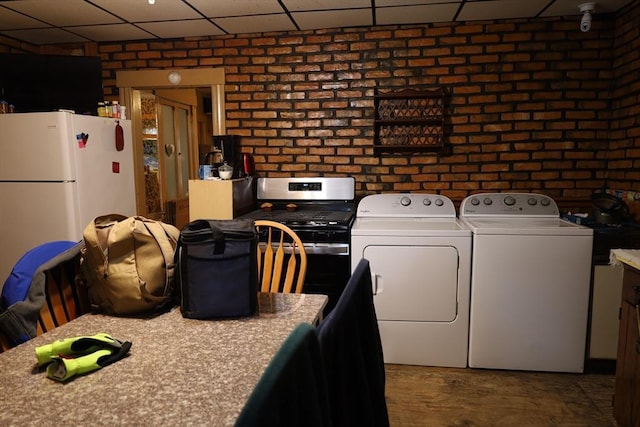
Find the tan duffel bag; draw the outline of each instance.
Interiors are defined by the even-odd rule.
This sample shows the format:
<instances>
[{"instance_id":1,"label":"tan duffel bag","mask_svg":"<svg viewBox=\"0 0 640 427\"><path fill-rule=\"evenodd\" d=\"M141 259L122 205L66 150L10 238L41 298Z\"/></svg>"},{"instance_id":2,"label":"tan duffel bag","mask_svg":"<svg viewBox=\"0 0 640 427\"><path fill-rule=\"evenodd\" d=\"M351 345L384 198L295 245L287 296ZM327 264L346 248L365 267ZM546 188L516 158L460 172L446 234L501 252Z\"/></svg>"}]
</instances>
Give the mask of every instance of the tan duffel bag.
<instances>
[{"instance_id":1,"label":"tan duffel bag","mask_svg":"<svg viewBox=\"0 0 640 427\"><path fill-rule=\"evenodd\" d=\"M87 225L83 233L85 244L81 268L87 284L88 294L93 307L97 311L113 314L127 315L145 313L160 309L172 301L174 286L174 254L180 231L172 225L138 216L128 217L116 213L95 218Z\"/></svg>"}]
</instances>

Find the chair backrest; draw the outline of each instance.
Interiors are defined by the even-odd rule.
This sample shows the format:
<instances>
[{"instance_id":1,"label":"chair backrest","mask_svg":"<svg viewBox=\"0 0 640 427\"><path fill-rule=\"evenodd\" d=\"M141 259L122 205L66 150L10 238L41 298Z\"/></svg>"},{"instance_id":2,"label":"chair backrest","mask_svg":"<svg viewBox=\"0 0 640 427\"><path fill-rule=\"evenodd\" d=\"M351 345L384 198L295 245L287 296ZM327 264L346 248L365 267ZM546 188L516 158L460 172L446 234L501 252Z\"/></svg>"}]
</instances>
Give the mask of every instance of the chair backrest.
<instances>
[{"instance_id":1,"label":"chair backrest","mask_svg":"<svg viewBox=\"0 0 640 427\"><path fill-rule=\"evenodd\" d=\"M245 404L236 422L234 427L259 427L264 426L295 427L293 426L324 427L331 426L329 399L324 365L315 328L306 323L300 323L285 340L267 367Z\"/></svg>"},{"instance_id":2,"label":"chair backrest","mask_svg":"<svg viewBox=\"0 0 640 427\"><path fill-rule=\"evenodd\" d=\"M57 265L45 272L45 295L46 301L41 308L38 320L37 329L37 336L41 334L64 324L82 315L91 311L91 305L88 296L86 287L79 282L78 274L80 266L80 259L77 257Z\"/></svg>"},{"instance_id":3,"label":"chair backrest","mask_svg":"<svg viewBox=\"0 0 640 427\"><path fill-rule=\"evenodd\" d=\"M258 231L266 229L268 240L258 244L258 272L262 292L302 293L307 267L307 256L302 241L295 232L285 225L274 221L264 220L255 220ZM283 268L287 269L283 278Z\"/></svg>"},{"instance_id":4,"label":"chair backrest","mask_svg":"<svg viewBox=\"0 0 640 427\"><path fill-rule=\"evenodd\" d=\"M91 310L86 288L80 281L78 275L80 267L82 244L76 244L67 250L46 261L35 270L26 297L11 304L0 316L0 350L5 350L15 345L62 325Z\"/></svg>"},{"instance_id":5,"label":"chair backrest","mask_svg":"<svg viewBox=\"0 0 640 427\"><path fill-rule=\"evenodd\" d=\"M0 353L1 353L7 350L12 347L11 346L8 337L3 333L5 332L0 331Z\"/></svg>"},{"instance_id":6,"label":"chair backrest","mask_svg":"<svg viewBox=\"0 0 640 427\"><path fill-rule=\"evenodd\" d=\"M359 261L335 307L318 326L318 335L326 367L331 409L334 426L362 425L388 427L389 423L385 395L385 371L382 347L373 300L371 274L368 260L363 258Z\"/></svg>"}]
</instances>

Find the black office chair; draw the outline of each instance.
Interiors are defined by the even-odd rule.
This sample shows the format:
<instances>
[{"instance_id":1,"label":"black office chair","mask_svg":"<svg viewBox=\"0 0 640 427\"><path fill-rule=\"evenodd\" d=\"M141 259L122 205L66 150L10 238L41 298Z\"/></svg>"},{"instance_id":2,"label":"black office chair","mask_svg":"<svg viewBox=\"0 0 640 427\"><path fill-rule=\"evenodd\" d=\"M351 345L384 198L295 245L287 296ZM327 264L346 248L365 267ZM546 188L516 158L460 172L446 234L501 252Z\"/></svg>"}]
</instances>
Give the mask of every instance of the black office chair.
<instances>
[{"instance_id":1,"label":"black office chair","mask_svg":"<svg viewBox=\"0 0 640 427\"><path fill-rule=\"evenodd\" d=\"M389 427L389 422L385 396L385 374L382 347L373 300L371 274L368 260L362 258L358 264L333 310L319 325L318 334L327 372L330 402L334 426L346 426L359 425Z\"/></svg>"},{"instance_id":2,"label":"black office chair","mask_svg":"<svg viewBox=\"0 0 640 427\"><path fill-rule=\"evenodd\" d=\"M242 410L236 422L235 427L258 427L262 426L295 427L299 426L326 427L331 426L331 420L325 371L316 331L310 324L300 323L284 342L266 369Z\"/></svg>"}]
</instances>

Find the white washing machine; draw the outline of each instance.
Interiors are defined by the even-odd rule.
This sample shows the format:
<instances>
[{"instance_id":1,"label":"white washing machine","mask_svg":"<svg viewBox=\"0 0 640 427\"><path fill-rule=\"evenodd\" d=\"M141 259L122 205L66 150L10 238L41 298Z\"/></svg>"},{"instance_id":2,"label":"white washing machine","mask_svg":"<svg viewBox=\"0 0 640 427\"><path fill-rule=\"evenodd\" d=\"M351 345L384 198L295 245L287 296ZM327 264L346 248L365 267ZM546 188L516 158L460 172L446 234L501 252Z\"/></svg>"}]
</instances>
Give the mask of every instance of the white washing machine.
<instances>
[{"instance_id":1,"label":"white washing machine","mask_svg":"<svg viewBox=\"0 0 640 427\"><path fill-rule=\"evenodd\" d=\"M351 231L352 271L362 257L369 259L374 289L374 301L386 363L454 367L467 367L471 248L471 232L458 221L452 201L444 196L429 194L377 194L367 196L359 202L355 221Z\"/></svg>"},{"instance_id":2,"label":"white washing machine","mask_svg":"<svg viewBox=\"0 0 640 427\"><path fill-rule=\"evenodd\" d=\"M561 219L556 203L549 197L538 194L514 193L489 193L469 196L460 205L460 218L473 233L473 247L469 344L469 367L480 368L564 372L583 372L585 356L590 284L593 230Z\"/></svg>"}]
</instances>

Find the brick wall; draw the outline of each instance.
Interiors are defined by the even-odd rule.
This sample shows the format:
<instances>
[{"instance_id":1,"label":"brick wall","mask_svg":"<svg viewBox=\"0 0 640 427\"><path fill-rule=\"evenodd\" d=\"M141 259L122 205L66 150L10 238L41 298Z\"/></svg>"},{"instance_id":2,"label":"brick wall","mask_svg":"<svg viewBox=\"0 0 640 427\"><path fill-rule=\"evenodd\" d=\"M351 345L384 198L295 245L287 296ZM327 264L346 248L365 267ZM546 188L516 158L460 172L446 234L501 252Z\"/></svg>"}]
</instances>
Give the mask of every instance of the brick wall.
<instances>
[{"instance_id":1,"label":"brick wall","mask_svg":"<svg viewBox=\"0 0 640 427\"><path fill-rule=\"evenodd\" d=\"M619 16L616 23L614 64L613 65L615 86L612 97L612 118L610 125L609 149L604 152L609 169L603 172L608 190L619 196L624 198L635 218L640 220L640 2L635 2L635 7L630 7L628 12Z\"/></svg>"},{"instance_id":2,"label":"brick wall","mask_svg":"<svg viewBox=\"0 0 640 427\"><path fill-rule=\"evenodd\" d=\"M640 4L636 4L629 12L620 16L617 20L615 38L615 60L613 66L615 87L613 93L611 128L609 142L609 149L605 153L610 170L604 173L607 180L608 186L640 192Z\"/></svg>"},{"instance_id":3,"label":"brick wall","mask_svg":"<svg viewBox=\"0 0 640 427\"><path fill-rule=\"evenodd\" d=\"M439 192L459 201L470 193L484 191L539 191L567 203L587 199L593 190L607 185L609 180L624 186L636 186L640 151L638 116L638 6L637 2L617 17L601 15L594 18L592 31L583 34L578 28L579 17L530 20L514 20L290 32L188 39L158 42L102 43L96 47L103 59L106 97L116 99L115 72L122 69L211 67L224 66L227 74L226 99L226 124L228 133L242 136L243 151L254 154L260 176L355 176L359 195L387 191ZM446 136L447 154L415 153L373 155L373 95L375 90L428 89L442 87L447 92ZM607 173L607 161L614 171Z\"/></svg>"},{"instance_id":4,"label":"brick wall","mask_svg":"<svg viewBox=\"0 0 640 427\"><path fill-rule=\"evenodd\" d=\"M613 76L614 20L594 20L594 30L581 34L576 20L560 19L382 27L235 36L157 43L101 44L106 69L224 66L226 71L226 124L228 133L243 136L243 151L254 154L258 173L263 176L348 175L356 177L358 194L389 191L439 192L457 200L477 191L540 191L559 199L586 199L594 189L603 186L609 138ZM373 97L375 89L394 90L408 88L420 89L443 87L447 94L446 141L449 154L415 153L373 155Z\"/></svg>"}]
</instances>

